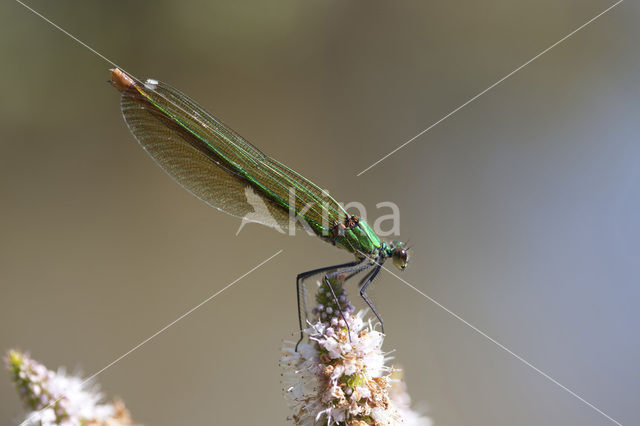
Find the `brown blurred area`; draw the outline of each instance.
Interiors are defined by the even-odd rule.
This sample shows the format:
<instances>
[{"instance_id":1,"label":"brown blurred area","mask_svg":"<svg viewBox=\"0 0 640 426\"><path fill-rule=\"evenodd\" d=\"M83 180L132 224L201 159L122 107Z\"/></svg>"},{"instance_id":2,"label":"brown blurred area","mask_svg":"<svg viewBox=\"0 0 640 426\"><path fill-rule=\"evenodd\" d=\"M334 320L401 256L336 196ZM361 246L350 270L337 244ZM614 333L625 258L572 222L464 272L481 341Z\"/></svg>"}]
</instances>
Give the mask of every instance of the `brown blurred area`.
<instances>
[{"instance_id":1,"label":"brown blurred area","mask_svg":"<svg viewBox=\"0 0 640 426\"><path fill-rule=\"evenodd\" d=\"M637 397L640 390L638 289L640 220L639 119L640 105L639 6L628 0L360 177L356 174L612 4L596 0L448 2L353 0L79 2L31 0L31 6L133 74L165 81L187 93L263 150L330 190L339 201L360 201L375 211L375 203L393 200L401 209L401 238L413 244L412 263L401 276L622 423L639 424ZM48 366L81 367L86 375L98 370L280 249L283 253L98 376L106 394L122 396L136 421L153 426L186 424L283 425L289 413L282 398L278 364L281 342L296 333L294 275L308 269L350 260L348 255L308 236L291 238L251 223L235 236L239 221L204 205L169 179L138 146L121 119L117 92L106 83L108 64L11 0L0 4L0 347L25 349ZM389 275L383 272L370 291L385 320L386 346L404 368L410 394L418 407L425 407L437 426L608 425L609 421ZM0 424L14 424L23 414L8 377L0 381Z\"/></svg>"}]
</instances>

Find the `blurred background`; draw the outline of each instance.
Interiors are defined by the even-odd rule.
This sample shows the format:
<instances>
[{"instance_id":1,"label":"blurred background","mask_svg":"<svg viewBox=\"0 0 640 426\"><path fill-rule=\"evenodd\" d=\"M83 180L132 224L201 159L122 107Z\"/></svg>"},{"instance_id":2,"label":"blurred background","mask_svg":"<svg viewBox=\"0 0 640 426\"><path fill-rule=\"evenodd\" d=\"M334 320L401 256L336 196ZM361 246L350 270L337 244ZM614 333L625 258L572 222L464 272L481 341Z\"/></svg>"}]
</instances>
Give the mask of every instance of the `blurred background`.
<instances>
[{"instance_id":1,"label":"blurred background","mask_svg":"<svg viewBox=\"0 0 640 426\"><path fill-rule=\"evenodd\" d=\"M412 264L401 276L624 424L640 424L639 310L640 228L640 57L638 50L640 6L627 1L360 177L357 173L612 4L601 0L472 1L282 0L148 2L31 0L28 4L140 78L158 78L184 91L262 149L330 190L338 200L363 202L372 214L378 201L394 201L401 209L401 237L413 244ZM293 238L251 223L236 237L239 221L207 207L173 182L141 151L120 116L118 93L106 83L109 65L11 0L0 4L0 348L19 347L49 366L80 367L88 376L280 249L285 252L98 376L106 395L121 395L137 421L152 426L184 424L281 425L290 414L282 397L278 364L282 339L290 339L296 328L294 277L298 272L351 259L347 254L304 234ZM386 350L396 349L415 406L425 410L438 426L607 425L611 422L391 276L383 272L370 291L386 322ZM22 417L21 404L7 375L0 382L0 424L13 424Z\"/></svg>"}]
</instances>

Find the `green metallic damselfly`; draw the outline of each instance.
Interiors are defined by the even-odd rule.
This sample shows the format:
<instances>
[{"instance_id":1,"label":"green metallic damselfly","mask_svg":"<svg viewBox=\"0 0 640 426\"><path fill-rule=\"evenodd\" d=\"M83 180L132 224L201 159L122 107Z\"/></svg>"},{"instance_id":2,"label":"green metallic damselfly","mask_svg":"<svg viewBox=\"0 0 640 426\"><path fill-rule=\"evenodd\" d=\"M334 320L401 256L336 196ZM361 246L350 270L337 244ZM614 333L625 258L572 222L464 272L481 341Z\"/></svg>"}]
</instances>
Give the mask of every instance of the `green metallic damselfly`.
<instances>
[{"instance_id":1,"label":"green metallic damselfly","mask_svg":"<svg viewBox=\"0 0 640 426\"><path fill-rule=\"evenodd\" d=\"M378 274L384 261L389 258L402 271L408 263L407 248L403 242L384 243L365 221L348 214L344 208L319 187L298 173L262 152L182 93L166 84L150 79L142 82L117 69L111 69L111 84L121 92L121 110L129 129L144 149L162 169L187 190L206 203L230 215L242 218L251 213L252 221L287 229L292 226L309 231L326 241L355 255L355 261L320 268L298 274L296 280L299 327L303 330L303 315L304 281L315 275L324 274L324 281L332 292L337 306L341 306L336 297L329 280L339 275L350 278L366 271L359 283L361 296L379 320L383 329L383 321L365 291ZM261 212L255 211L246 194L247 187L259 196L265 207ZM304 336L301 330L299 343Z\"/></svg>"}]
</instances>

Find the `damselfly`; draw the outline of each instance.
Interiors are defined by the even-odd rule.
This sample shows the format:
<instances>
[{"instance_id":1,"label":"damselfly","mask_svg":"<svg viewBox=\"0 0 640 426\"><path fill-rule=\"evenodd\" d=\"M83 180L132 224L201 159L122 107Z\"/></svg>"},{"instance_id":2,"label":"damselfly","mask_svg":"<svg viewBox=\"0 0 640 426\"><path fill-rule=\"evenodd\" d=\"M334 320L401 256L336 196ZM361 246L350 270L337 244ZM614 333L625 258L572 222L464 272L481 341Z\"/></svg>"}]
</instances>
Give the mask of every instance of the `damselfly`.
<instances>
[{"instance_id":1,"label":"damselfly","mask_svg":"<svg viewBox=\"0 0 640 426\"><path fill-rule=\"evenodd\" d=\"M386 259L391 258L395 266L402 270L406 267L408 260L407 248L404 243L395 241L390 243L383 242L365 221L350 214L325 191L298 173L262 152L182 93L168 85L152 79L142 82L117 69L111 70L111 83L121 92L121 110L129 129L147 153L179 184L206 203L230 215L285 229L293 227L310 231L322 239L355 255L355 261L320 268L298 274L296 280L299 327L303 328L304 281L315 275L324 274L324 280L336 300L336 305L340 306L330 283L331 278L343 274L349 278L366 271L359 284L361 296L383 326L383 321L366 293L367 288L376 277ZM260 197L263 208L255 210L255 203L250 202L251 197Z\"/></svg>"}]
</instances>

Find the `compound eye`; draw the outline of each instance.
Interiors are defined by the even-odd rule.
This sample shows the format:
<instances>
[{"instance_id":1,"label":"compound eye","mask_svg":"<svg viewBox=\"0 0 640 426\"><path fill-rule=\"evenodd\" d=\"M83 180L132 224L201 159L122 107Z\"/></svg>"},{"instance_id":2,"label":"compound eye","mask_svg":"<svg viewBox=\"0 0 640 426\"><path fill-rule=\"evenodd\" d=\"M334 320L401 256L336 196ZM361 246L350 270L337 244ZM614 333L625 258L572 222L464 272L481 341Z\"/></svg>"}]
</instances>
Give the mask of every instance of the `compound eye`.
<instances>
[{"instance_id":1,"label":"compound eye","mask_svg":"<svg viewBox=\"0 0 640 426\"><path fill-rule=\"evenodd\" d=\"M392 259L393 257L393 262L396 267L401 270L403 270L406 268L408 261L408 254L406 249L402 247L397 247L393 252Z\"/></svg>"}]
</instances>

